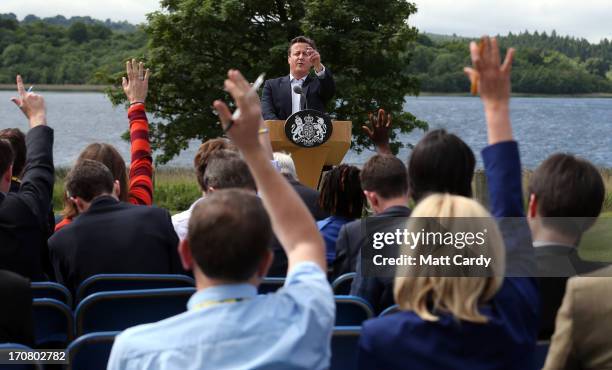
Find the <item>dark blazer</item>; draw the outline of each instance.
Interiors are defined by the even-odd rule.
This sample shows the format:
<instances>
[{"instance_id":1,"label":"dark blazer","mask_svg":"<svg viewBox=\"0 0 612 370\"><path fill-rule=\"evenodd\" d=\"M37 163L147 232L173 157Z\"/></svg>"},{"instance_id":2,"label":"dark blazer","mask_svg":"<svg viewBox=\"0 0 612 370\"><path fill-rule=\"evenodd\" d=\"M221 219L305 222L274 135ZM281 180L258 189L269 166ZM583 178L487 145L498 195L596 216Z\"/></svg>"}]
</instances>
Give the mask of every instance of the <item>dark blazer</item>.
<instances>
[{"instance_id":1,"label":"dark blazer","mask_svg":"<svg viewBox=\"0 0 612 370\"><path fill-rule=\"evenodd\" d=\"M326 218L328 215L318 205L319 192L302 184L297 180L286 178L310 211L312 215L317 221ZM286 276L288 265L288 260L285 252L275 235L271 245L271 249L274 255L273 263L268 272L268 276L277 277Z\"/></svg>"},{"instance_id":2,"label":"dark blazer","mask_svg":"<svg viewBox=\"0 0 612 370\"><path fill-rule=\"evenodd\" d=\"M264 120L285 120L292 114L292 95L290 79L289 75L265 81L261 102L262 108L262 112ZM335 92L335 82L329 69L325 68L324 76L320 78L314 74L309 74L303 83L302 88L306 95L307 101L307 108L323 112L325 112L325 105L333 96Z\"/></svg>"},{"instance_id":3,"label":"dark blazer","mask_svg":"<svg viewBox=\"0 0 612 370\"><path fill-rule=\"evenodd\" d=\"M0 343L10 342L23 344L31 347L34 343L32 315L32 297L30 285L30 281L15 273L4 270L0 270L0 301L2 304L0 307Z\"/></svg>"},{"instance_id":4,"label":"dark blazer","mask_svg":"<svg viewBox=\"0 0 612 370\"><path fill-rule=\"evenodd\" d=\"M385 277L364 276L361 263L361 249L370 247L368 237L376 232L389 231L405 227L404 218L409 217L411 212L408 207L393 206L372 217L381 218L395 218L383 223L370 223L366 234L366 220L356 220L344 226L336 243L336 259L333 265L333 271L334 279L343 274L355 271L356 275L351 286L351 295L358 296L370 302L376 314L378 314L395 303L393 295L393 277ZM398 221L402 225L397 225Z\"/></svg>"},{"instance_id":5,"label":"dark blazer","mask_svg":"<svg viewBox=\"0 0 612 370\"><path fill-rule=\"evenodd\" d=\"M539 332L538 337L541 341L550 339L555 330L555 323L558 311L562 303L563 298L565 294L567 281L569 277L589 273L609 265L604 263L587 261L581 259L578 254L577 248L559 245L548 245L534 248L538 267L539 290L541 303L541 315Z\"/></svg>"},{"instance_id":6,"label":"dark blazer","mask_svg":"<svg viewBox=\"0 0 612 370\"><path fill-rule=\"evenodd\" d=\"M539 309L536 279L524 275L536 264L528 260L533 257L531 236L526 220L521 217L523 212L521 182L521 172L517 142L503 142L485 148L482 153L488 182L493 215L497 217L516 217L520 223L508 223L500 221L499 226L505 245L507 258L518 258L522 263L511 264L511 270L506 270L506 276L500 289L490 301L480 307L480 312L490 320L483 324L461 321L443 312L437 313L441 319L435 322L423 320L412 311L405 311L366 321L363 325L359 343L359 368L364 369L470 369L533 369Z\"/></svg>"},{"instance_id":7,"label":"dark blazer","mask_svg":"<svg viewBox=\"0 0 612 370\"><path fill-rule=\"evenodd\" d=\"M93 200L88 211L78 216L72 223L55 233L49 240L50 255L57 281L65 285L74 294L81 282L92 275L107 273L122 273L163 274L184 273L178 255L177 248L179 240L173 228L169 213L165 210L156 207L138 206L119 201L110 196L101 196Z\"/></svg>"},{"instance_id":8,"label":"dark blazer","mask_svg":"<svg viewBox=\"0 0 612 370\"><path fill-rule=\"evenodd\" d=\"M32 280L48 280L43 271L41 257L45 253L48 228L48 222L47 218L50 207L54 180L54 170L52 153L53 139L53 130L46 126L38 126L29 130L26 136L27 159L21 186L17 193L0 194L0 268L15 272Z\"/></svg>"}]
</instances>

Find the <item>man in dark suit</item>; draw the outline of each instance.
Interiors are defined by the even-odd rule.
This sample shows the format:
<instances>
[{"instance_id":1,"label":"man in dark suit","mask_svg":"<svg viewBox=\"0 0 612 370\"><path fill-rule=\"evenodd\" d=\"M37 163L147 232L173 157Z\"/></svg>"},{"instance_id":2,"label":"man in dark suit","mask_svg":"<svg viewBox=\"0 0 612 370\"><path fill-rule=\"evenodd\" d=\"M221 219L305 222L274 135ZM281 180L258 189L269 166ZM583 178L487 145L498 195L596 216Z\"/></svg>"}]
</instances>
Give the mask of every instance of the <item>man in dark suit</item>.
<instances>
[{"instance_id":1,"label":"man in dark suit","mask_svg":"<svg viewBox=\"0 0 612 370\"><path fill-rule=\"evenodd\" d=\"M48 230L47 215L50 208L52 191L54 180L54 172L52 152L53 140L53 130L46 126L46 112L44 99L39 95L25 91L21 77L17 75L17 84L19 97L12 100L28 118L30 129L26 137L27 159L21 185L17 193L8 193L11 183L13 159L13 153L10 143L5 140L0 140L0 268L12 271L33 280L47 280L42 267L41 256L46 249L46 239Z\"/></svg>"},{"instance_id":2,"label":"man in dark suit","mask_svg":"<svg viewBox=\"0 0 612 370\"><path fill-rule=\"evenodd\" d=\"M49 240L50 255L57 280L74 293L82 281L91 276L104 273L117 273L170 274L183 272L177 252L178 238L172 226L169 213L165 210L154 207L132 205L118 200L119 185L106 166L99 162L91 160L82 160L76 164L67 176L66 187L70 201L74 202L80 214L72 223L54 234Z\"/></svg>"},{"instance_id":3,"label":"man in dark suit","mask_svg":"<svg viewBox=\"0 0 612 370\"><path fill-rule=\"evenodd\" d=\"M351 294L359 296L369 301L374 307L377 313L389 306L393 305L392 277L372 277L364 276L361 266L361 249L366 248L371 248L370 236L377 232L394 231L398 228L405 228L406 219L410 214L410 210L407 206L409 199L407 173L406 168L401 160L391 155L382 155L376 154L365 163L360 175L361 186L370 206L376 215L368 220L357 220L344 225L341 230L336 245L336 258L333 265L333 276L336 277L349 272L359 271L353 283Z\"/></svg>"},{"instance_id":4,"label":"man in dark suit","mask_svg":"<svg viewBox=\"0 0 612 370\"><path fill-rule=\"evenodd\" d=\"M15 273L4 270L0 270L0 301L4 303L0 308L0 343L18 343L33 347L34 342L32 316L32 297L30 285L30 281Z\"/></svg>"},{"instance_id":5,"label":"man in dark suit","mask_svg":"<svg viewBox=\"0 0 612 370\"><path fill-rule=\"evenodd\" d=\"M333 96L335 92L335 84L332 74L321 62L321 57L317 50L314 41L303 36L299 36L291 40L288 52L288 62L290 69L290 75L269 80L264 83L262 101L262 112L264 120L286 120L291 114L306 108L325 112L325 105ZM299 94L294 91L295 86L300 86L306 97L305 102ZM314 68L315 76L310 75L310 68Z\"/></svg>"},{"instance_id":6,"label":"man in dark suit","mask_svg":"<svg viewBox=\"0 0 612 370\"><path fill-rule=\"evenodd\" d=\"M588 161L566 154L555 154L544 161L535 171L530 181L529 190L528 222L533 236L540 286L540 295L542 304L539 339L549 339L555 328L555 319L565 293L568 276L588 273L607 265L603 263L583 260L579 257L577 247L582 236L595 222L602 208L605 192L603 181L598 170Z\"/></svg>"}]
</instances>

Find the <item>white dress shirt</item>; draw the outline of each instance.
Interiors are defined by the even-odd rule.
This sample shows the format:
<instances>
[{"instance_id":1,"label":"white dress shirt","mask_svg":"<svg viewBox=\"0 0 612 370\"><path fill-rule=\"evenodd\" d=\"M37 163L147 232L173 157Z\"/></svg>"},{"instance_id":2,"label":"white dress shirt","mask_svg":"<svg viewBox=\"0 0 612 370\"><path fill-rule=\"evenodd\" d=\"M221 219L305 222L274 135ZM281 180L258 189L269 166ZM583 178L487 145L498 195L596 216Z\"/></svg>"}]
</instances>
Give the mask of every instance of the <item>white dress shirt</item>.
<instances>
[{"instance_id":1,"label":"white dress shirt","mask_svg":"<svg viewBox=\"0 0 612 370\"><path fill-rule=\"evenodd\" d=\"M306 76L300 79L297 79L290 73L291 92L292 96L292 114L293 114L301 110L300 103L300 94L294 93L294 86L298 86L302 87L303 84L306 78ZM321 78L325 78L325 68L322 64L322 70L316 73L317 77Z\"/></svg>"}]
</instances>

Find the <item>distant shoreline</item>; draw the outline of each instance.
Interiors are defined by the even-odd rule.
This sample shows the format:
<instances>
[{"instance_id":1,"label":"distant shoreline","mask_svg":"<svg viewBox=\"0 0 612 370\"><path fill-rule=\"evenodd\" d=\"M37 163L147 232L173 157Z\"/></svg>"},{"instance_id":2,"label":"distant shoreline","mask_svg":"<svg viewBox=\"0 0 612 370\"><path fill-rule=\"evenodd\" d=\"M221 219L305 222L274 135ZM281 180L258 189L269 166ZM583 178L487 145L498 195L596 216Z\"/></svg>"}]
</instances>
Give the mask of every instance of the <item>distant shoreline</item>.
<instances>
[{"instance_id":1,"label":"distant shoreline","mask_svg":"<svg viewBox=\"0 0 612 370\"><path fill-rule=\"evenodd\" d=\"M113 87L110 85L84 85L68 84L64 85L42 84L34 84L34 90L37 91L69 92L103 92L110 87ZM0 91L12 91L16 89L15 84L0 84Z\"/></svg>"},{"instance_id":2,"label":"distant shoreline","mask_svg":"<svg viewBox=\"0 0 612 370\"><path fill-rule=\"evenodd\" d=\"M112 85L83 85L69 84L63 85L41 84L34 85L34 90L39 91L66 92L105 92L107 89L112 87ZM612 93L600 93L578 94L545 94L523 93L513 93L512 97L532 97L536 98L540 97L549 98L612 98ZM419 96L429 97L430 96L466 97L473 96L468 93L452 93L430 92L420 92ZM0 84L0 91L11 91L15 90L15 84Z\"/></svg>"}]
</instances>

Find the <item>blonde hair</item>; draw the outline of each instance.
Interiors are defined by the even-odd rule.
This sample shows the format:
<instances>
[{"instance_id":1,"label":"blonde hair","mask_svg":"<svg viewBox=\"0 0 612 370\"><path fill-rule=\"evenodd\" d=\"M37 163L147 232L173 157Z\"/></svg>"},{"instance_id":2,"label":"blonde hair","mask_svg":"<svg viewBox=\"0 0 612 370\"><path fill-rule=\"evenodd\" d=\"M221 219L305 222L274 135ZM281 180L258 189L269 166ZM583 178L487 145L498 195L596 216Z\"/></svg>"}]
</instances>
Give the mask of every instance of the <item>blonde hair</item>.
<instances>
[{"instance_id":1,"label":"blonde hair","mask_svg":"<svg viewBox=\"0 0 612 370\"><path fill-rule=\"evenodd\" d=\"M283 152L273 152L273 158L278 164L280 168L280 173L290 177L294 180L298 180L298 178L294 162L290 154Z\"/></svg>"},{"instance_id":2,"label":"blonde hair","mask_svg":"<svg viewBox=\"0 0 612 370\"><path fill-rule=\"evenodd\" d=\"M422 200L412 212L407 228L409 232L431 232L436 226L449 233L473 232L486 230L485 242L479 251L491 258L491 262L486 270L486 274L478 273L470 266L452 267L453 274L445 276L445 266L419 266L401 267L397 269L394 287L394 297L401 310L412 310L422 319L428 321L436 321L440 318L433 312L446 312L451 314L457 319L478 323L485 323L489 320L479 312L479 306L493 297L502 285L505 265L505 250L503 240L494 219L479 203L469 198L447 194L434 194ZM467 248L458 248L451 249L454 255L474 256L474 252ZM413 249L408 248L410 253L417 254L421 245L417 244ZM445 247L444 255L448 255L449 247ZM436 248L435 253L439 252L443 248ZM466 217L470 220L459 220ZM435 218L433 223L431 218Z\"/></svg>"}]
</instances>

